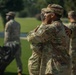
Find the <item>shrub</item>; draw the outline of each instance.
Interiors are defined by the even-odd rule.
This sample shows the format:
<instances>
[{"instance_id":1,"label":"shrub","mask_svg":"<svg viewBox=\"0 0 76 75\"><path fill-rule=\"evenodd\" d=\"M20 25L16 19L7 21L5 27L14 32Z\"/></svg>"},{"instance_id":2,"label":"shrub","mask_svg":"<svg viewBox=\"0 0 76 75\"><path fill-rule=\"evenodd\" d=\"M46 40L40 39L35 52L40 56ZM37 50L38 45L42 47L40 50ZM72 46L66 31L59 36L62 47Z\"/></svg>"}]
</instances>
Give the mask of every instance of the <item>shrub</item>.
<instances>
[{"instance_id":1,"label":"shrub","mask_svg":"<svg viewBox=\"0 0 76 75\"><path fill-rule=\"evenodd\" d=\"M19 12L17 16L22 18L27 17L27 13L24 9L23 11Z\"/></svg>"}]
</instances>

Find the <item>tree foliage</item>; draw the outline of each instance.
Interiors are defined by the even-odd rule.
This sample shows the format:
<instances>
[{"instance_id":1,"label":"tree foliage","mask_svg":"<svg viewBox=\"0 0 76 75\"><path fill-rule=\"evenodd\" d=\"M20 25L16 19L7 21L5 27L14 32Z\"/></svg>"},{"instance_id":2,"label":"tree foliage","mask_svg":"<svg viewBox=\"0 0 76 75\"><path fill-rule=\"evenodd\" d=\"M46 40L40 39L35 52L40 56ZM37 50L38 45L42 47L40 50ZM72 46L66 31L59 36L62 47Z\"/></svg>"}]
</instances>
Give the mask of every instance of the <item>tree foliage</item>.
<instances>
[{"instance_id":1,"label":"tree foliage","mask_svg":"<svg viewBox=\"0 0 76 75\"><path fill-rule=\"evenodd\" d=\"M28 17L29 16L33 16L37 14L38 13L40 13L41 9L45 7L49 4L58 4L62 6L63 6L64 10L64 17L66 15L69 10L76 10L75 6L76 2L76 0L24 0L25 6L25 10L27 10Z\"/></svg>"},{"instance_id":2,"label":"tree foliage","mask_svg":"<svg viewBox=\"0 0 76 75\"><path fill-rule=\"evenodd\" d=\"M67 12L71 10L76 10L76 6L75 8L76 4L76 0L64 0L65 3L64 6L65 7Z\"/></svg>"},{"instance_id":3,"label":"tree foliage","mask_svg":"<svg viewBox=\"0 0 76 75\"><path fill-rule=\"evenodd\" d=\"M0 0L0 11L2 18L4 16L5 18L5 13L9 11L20 11L19 15L20 13L20 16L24 17L28 16L33 17L41 12L41 9L44 8L49 4L58 4L62 6L63 6L64 10L64 16L66 16L67 12L70 10L76 10L75 3L76 5L76 0ZM21 9L25 8L24 9L24 10ZM21 10L22 10L22 11L21 12Z\"/></svg>"},{"instance_id":4,"label":"tree foliage","mask_svg":"<svg viewBox=\"0 0 76 75\"><path fill-rule=\"evenodd\" d=\"M21 11L24 7L23 0L0 0L0 10L1 16L3 20L3 21L5 25L5 14L9 11Z\"/></svg>"}]
</instances>

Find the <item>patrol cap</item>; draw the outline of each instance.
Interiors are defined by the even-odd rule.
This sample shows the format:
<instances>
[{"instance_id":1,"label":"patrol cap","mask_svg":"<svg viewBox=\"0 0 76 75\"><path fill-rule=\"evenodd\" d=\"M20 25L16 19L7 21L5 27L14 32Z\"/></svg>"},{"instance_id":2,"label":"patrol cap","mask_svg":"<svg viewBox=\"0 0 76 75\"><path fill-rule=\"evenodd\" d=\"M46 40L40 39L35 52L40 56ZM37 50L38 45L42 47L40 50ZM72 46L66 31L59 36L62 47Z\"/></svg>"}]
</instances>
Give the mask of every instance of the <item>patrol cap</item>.
<instances>
[{"instance_id":1,"label":"patrol cap","mask_svg":"<svg viewBox=\"0 0 76 75\"><path fill-rule=\"evenodd\" d=\"M5 15L10 16L15 16L15 12L9 11L11 12L9 12Z\"/></svg>"},{"instance_id":2,"label":"patrol cap","mask_svg":"<svg viewBox=\"0 0 76 75\"><path fill-rule=\"evenodd\" d=\"M63 7L57 4L50 4L46 7L48 8L43 8L42 11L48 12L52 12L58 14L58 15L62 15L63 13Z\"/></svg>"},{"instance_id":3,"label":"patrol cap","mask_svg":"<svg viewBox=\"0 0 76 75\"><path fill-rule=\"evenodd\" d=\"M45 12L45 8L42 8L41 11L41 13L44 13Z\"/></svg>"},{"instance_id":4,"label":"patrol cap","mask_svg":"<svg viewBox=\"0 0 76 75\"><path fill-rule=\"evenodd\" d=\"M54 12L50 9L49 5L50 6L52 5L50 4L46 7L48 8L43 8L42 7L41 12Z\"/></svg>"}]
</instances>

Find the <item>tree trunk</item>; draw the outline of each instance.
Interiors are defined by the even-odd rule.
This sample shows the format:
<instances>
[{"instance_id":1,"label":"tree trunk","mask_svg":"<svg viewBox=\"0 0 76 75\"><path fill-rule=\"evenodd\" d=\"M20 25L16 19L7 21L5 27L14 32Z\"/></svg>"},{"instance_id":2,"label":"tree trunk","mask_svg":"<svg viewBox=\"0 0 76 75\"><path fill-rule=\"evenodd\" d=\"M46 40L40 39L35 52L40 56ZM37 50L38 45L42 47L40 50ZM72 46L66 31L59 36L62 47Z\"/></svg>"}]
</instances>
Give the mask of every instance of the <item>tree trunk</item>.
<instances>
[{"instance_id":1,"label":"tree trunk","mask_svg":"<svg viewBox=\"0 0 76 75\"><path fill-rule=\"evenodd\" d=\"M2 11L1 14L2 19L4 28L5 28L6 20L6 12Z\"/></svg>"}]
</instances>

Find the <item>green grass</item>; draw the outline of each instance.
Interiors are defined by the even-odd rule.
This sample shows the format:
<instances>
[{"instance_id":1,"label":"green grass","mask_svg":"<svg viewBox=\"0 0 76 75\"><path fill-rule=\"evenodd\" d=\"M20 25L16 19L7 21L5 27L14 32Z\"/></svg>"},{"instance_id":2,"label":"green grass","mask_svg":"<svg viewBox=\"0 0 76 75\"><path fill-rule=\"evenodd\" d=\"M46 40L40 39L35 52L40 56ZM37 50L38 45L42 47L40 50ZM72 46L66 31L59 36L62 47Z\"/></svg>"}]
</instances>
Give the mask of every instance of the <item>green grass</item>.
<instances>
[{"instance_id":1,"label":"green grass","mask_svg":"<svg viewBox=\"0 0 76 75\"><path fill-rule=\"evenodd\" d=\"M37 20L34 18L16 18L16 19L21 25L21 32L29 32L29 31L34 29L38 24L39 26L41 22Z\"/></svg>"},{"instance_id":2,"label":"green grass","mask_svg":"<svg viewBox=\"0 0 76 75\"><path fill-rule=\"evenodd\" d=\"M4 29L1 17L0 18L0 32L3 32L4 30Z\"/></svg>"},{"instance_id":3,"label":"green grass","mask_svg":"<svg viewBox=\"0 0 76 75\"><path fill-rule=\"evenodd\" d=\"M37 25L40 25L41 21L39 21L34 18L15 18L15 20L19 22L21 25L21 32L25 32L23 33L28 32L29 32L29 31L34 29ZM2 19L0 17L0 32L2 32L4 30L2 22Z\"/></svg>"}]
</instances>

